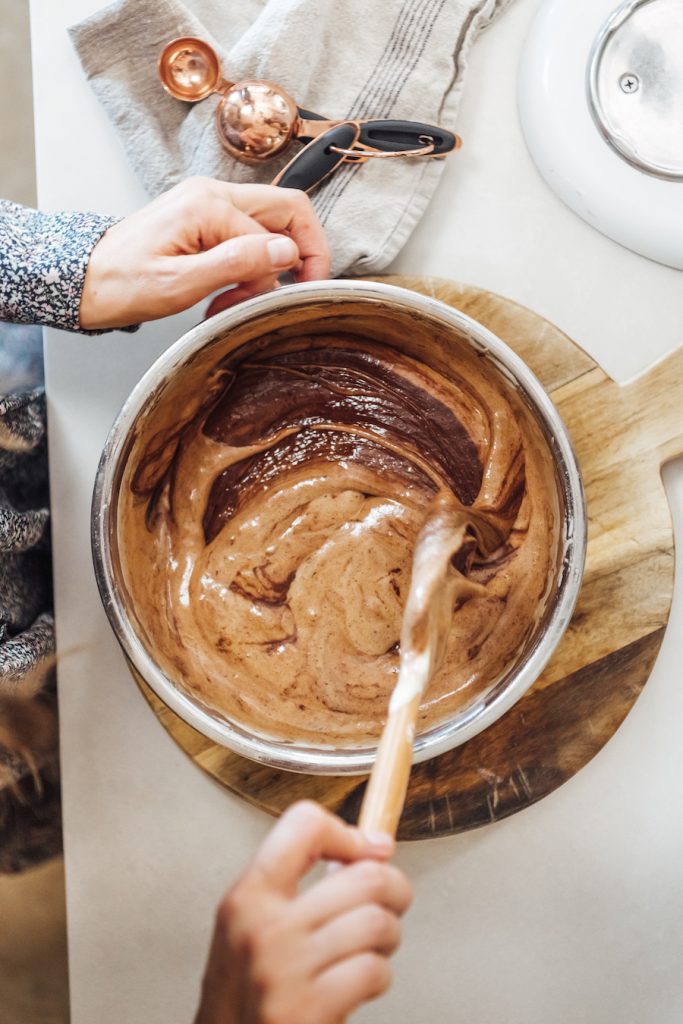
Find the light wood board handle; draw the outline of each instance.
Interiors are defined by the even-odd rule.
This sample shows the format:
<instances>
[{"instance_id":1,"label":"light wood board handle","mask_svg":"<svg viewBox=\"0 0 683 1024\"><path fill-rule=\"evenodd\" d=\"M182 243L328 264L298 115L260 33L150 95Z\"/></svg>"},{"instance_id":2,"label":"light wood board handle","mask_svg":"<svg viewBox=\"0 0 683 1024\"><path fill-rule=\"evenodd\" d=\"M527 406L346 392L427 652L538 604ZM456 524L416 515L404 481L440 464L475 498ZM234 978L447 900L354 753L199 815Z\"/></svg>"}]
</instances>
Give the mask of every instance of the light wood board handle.
<instances>
[{"instance_id":1,"label":"light wood board handle","mask_svg":"<svg viewBox=\"0 0 683 1024\"><path fill-rule=\"evenodd\" d=\"M389 715L379 745L375 762L365 793L358 823L361 830L382 832L395 836L405 800L411 767L415 727L421 695L418 696Z\"/></svg>"},{"instance_id":2,"label":"light wood board handle","mask_svg":"<svg viewBox=\"0 0 683 1024\"><path fill-rule=\"evenodd\" d=\"M647 440L650 452L656 448L659 463L663 464L671 459L683 454L683 347L679 347L636 378L621 386L621 391L628 401L630 416L639 419L639 426Z\"/></svg>"}]
</instances>

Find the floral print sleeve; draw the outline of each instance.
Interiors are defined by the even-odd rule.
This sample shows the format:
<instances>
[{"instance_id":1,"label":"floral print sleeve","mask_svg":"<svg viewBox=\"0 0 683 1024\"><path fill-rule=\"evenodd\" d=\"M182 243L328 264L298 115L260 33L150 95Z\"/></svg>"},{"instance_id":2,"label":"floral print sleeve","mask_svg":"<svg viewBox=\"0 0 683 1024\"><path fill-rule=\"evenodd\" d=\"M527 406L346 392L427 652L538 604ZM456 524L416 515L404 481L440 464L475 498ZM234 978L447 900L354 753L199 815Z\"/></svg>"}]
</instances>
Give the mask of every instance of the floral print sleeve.
<instances>
[{"instance_id":1,"label":"floral print sleeve","mask_svg":"<svg viewBox=\"0 0 683 1024\"><path fill-rule=\"evenodd\" d=\"M51 326L72 331L80 331L79 308L86 271L92 249L104 233L118 218L80 212L43 213L5 200L0 200L0 320Z\"/></svg>"}]
</instances>

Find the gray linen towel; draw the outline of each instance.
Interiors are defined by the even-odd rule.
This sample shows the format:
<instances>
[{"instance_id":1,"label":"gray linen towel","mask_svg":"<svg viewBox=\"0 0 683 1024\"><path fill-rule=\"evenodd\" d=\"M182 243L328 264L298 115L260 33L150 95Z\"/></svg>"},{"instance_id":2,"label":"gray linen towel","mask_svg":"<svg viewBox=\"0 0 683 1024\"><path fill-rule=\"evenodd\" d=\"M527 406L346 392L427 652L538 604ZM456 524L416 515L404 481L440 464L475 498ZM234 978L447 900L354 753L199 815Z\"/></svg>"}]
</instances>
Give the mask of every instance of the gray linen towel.
<instances>
[{"instance_id":1,"label":"gray linen towel","mask_svg":"<svg viewBox=\"0 0 683 1024\"><path fill-rule=\"evenodd\" d=\"M215 95L193 106L176 100L162 90L157 75L157 58L167 42L183 34L205 39L217 49L225 77L232 81L248 78L266 78L281 84L301 106L332 118L400 118L439 124L453 131L462 90L468 52L476 36L510 0L243 0L239 4L216 0L119 0L69 31L91 85L122 136L128 155L149 193L153 196L191 175L207 175L231 181L270 181L296 150L257 169L230 158L219 144L214 125ZM314 205L326 229L334 255L333 274L379 272L397 255L424 211L443 170L443 160L372 160L360 166L343 166L314 195Z\"/></svg>"}]
</instances>

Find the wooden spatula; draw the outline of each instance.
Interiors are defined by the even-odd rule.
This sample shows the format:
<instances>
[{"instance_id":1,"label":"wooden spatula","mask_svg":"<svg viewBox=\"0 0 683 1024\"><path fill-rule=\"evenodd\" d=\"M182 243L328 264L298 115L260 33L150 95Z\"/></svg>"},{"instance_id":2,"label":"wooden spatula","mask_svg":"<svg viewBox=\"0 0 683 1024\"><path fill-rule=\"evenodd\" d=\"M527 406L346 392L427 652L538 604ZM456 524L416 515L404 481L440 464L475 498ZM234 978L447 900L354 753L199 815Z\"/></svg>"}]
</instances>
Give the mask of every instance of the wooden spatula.
<instances>
[{"instance_id":1,"label":"wooden spatula","mask_svg":"<svg viewBox=\"0 0 683 1024\"><path fill-rule=\"evenodd\" d=\"M483 593L484 587L469 580L453 566L453 556L467 544L475 544L468 532L469 518L446 494L440 494L431 505L426 520L417 538L413 562L411 584L405 609L400 642L400 663L398 680L390 700L388 717L378 748L377 756L365 793L359 820L361 829L395 834L404 804L410 771L417 716L423 693L444 653L455 602Z\"/></svg>"}]
</instances>

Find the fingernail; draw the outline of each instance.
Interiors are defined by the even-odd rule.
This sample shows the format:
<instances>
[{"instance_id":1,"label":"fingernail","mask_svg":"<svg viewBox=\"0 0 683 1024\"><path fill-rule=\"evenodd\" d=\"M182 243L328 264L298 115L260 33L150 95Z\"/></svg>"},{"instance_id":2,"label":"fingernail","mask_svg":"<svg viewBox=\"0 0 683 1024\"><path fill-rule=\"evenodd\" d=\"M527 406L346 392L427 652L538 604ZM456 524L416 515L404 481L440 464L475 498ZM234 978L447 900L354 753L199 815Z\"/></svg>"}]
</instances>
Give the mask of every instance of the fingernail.
<instances>
[{"instance_id":1,"label":"fingernail","mask_svg":"<svg viewBox=\"0 0 683 1024\"><path fill-rule=\"evenodd\" d=\"M393 851L395 843L393 837L386 833L378 831L363 831L363 836L378 852L389 853Z\"/></svg>"},{"instance_id":2,"label":"fingernail","mask_svg":"<svg viewBox=\"0 0 683 1024\"><path fill-rule=\"evenodd\" d=\"M298 253L297 247L293 241L283 236L270 239L267 244L268 253L272 267L285 267L289 266L296 260Z\"/></svg>"}]
</instances>

